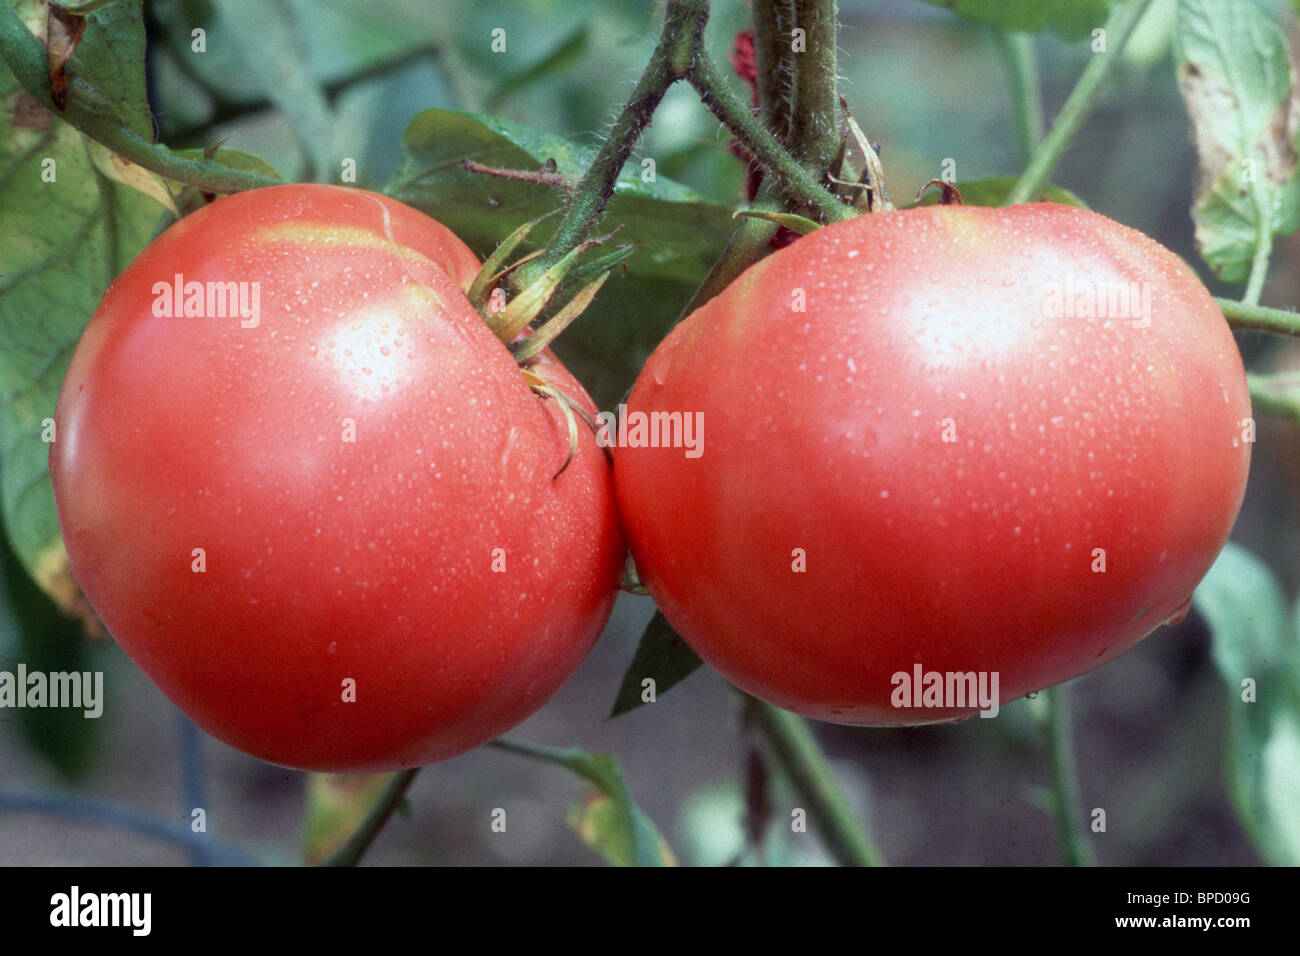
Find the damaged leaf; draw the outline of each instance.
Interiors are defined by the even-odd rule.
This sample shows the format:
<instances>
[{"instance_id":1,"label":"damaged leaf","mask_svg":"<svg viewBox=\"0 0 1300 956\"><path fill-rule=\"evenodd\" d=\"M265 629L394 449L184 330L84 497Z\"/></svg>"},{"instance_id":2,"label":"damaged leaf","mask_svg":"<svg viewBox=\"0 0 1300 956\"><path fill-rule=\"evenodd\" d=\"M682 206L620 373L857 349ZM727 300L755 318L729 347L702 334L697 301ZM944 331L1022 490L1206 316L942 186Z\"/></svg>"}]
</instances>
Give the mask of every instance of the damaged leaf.
<instances>
[{"instance_id":1,"label":"damaged leaf","mask_svg":"<svg viewBox=\"0 0 1300 956\"><path fill-rule=\"evenodd\" d=\"M59 111L67 109L67 64L78 47L86 28L86 22L84 16L70 12L58 3L50 3L47 15L47 28L45 45L47 49L52 99Z\"/></svg>"},{"instance_id":2,"label":"damaged leaf","mask_svg":"<svg viewBox=\"0 0 1300 956\"><path fill-rule=\"evenodd\" d=\"M1174 37L1178 80L1190 119L1198 160L1198 185L1192 211L1197 245L1204 261L1226 282L1245 282L1257 257L1266 255L1274 234L1292 233L1300 222L1300 187L1297 183L1296 120L1292 71L1282 30L1255 4L1219 0L1187 0L1179 6Z\"/></svg>"}]
</instances>

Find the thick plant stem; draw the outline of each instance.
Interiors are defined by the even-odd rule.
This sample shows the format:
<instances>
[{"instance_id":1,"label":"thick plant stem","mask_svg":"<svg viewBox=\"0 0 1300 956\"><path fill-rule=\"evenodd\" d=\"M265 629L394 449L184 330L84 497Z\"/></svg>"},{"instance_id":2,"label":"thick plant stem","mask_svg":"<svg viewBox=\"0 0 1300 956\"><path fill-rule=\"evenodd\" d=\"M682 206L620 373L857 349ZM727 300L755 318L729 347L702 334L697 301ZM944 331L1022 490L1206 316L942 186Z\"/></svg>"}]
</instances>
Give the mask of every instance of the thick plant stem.
<instances>
[{"instance_id":1,"label":"thick plant stem","mask_svg":"<svg viewBox=\"0 0 1300 956\"><path fill-rule=\"evenodd\" d=\"M213 193L227 193L280 184L281 180L237 170L212 160L192 160L177 156L165 147L154 143L128 128L111 104L97 88L73 74L69 77L66 110L51 113L128 161L174 181L196 186ZM46 48L28 30L11 5L0 2L0 54L25 90L43 106L52 105Z\"/></svg>"},{"instance_id":2,"label":"thick plant stem","mask_svg":"<svg viewBox=\"0 0 1300 956\"><path fill-rule=\"evenodd\" d=\"M779 764L809 804L809 813L820 826L823 839L837 860L845 866L883 866L884 860L865 829L855 815L807 724L801 717L744 694L747 713L769 743Z\"/></svg>"},{"instance_id":3,"label":"thick plant stem","mask_svg":"<svg viewBox=\"0 0 1300 956\"><path fill-rule=\"evenodd\" d=\"M769 127L780 138L788 137L792 100L791 81L793 76L791 38L791 26L793 19L792 0L752 0L752 13L755 36L755 48L760 110Z\"/></svg>"},{"instance_id":4,"label":"thick plant stem","mask_svg":"<svg viewBox=\"0 0 1300 956\"><path fill-rule=\"evenodd\" d=\"M1124 48L1151 0L1128 0L1114 10L1105 27L1106 50L1094 54L1053 123L1051 129L1035 151L1032 159L1007 197L1005 205L1023 203L1038 195L1092 108L1110 71L1121 57Z\"/></svg>"},{"instance_id":5,"label":"thick plant stem","mask_svg":"<svg viewBox=\"0 0 1300 956\"><path fill-rule=\"evenodd\" d=\"M749 109L727 86L706 54L701 50L688 79L705 104L745 147L751 156L762 164L770 176L789 198L812 207L826 220L831 222L849 219L857 214L856 210L845 204L821 185L817 178L801 165L751 113Z\"/></svg>"},{"instance_id":6,"label":"thick plant stem","mask_svg":"<svg viewBox=\"0 0 1300 956\"><path fill-rule=\"evenodd\" d=\"M849 218L856 212L837 199L782 146L726 84L704 50L703 35L708 16L708 0L669 0L660 39L644 72L589 169L573 191L573 199L543 255L517 270L510 282L515 289L522 289L586 240L613 193L617 178L667 89L677 80L686 79L699 94L700 98L793 201L811 206L828 222Z\"/></svg>"},{"instance_id":7,"label":"thick plant stem","mask_svg":"<svg viewBox=\"0 0 1300 956\"><path fill-rule=\"evenodd\" d=\"M1071 726L1068 689L1065 685L1058 685L1043 692L1046 699L1046 713L1043 722L1043 729L1052 780L1053 801L1062 861L1066 866L1095 866L1095 859L1091 847L1082 833L1084 814L1080 800Z\"/></svg>"},{"instance_id":8,"label":"thick plant stem","mask_svg":"<svg viewBox=\"0 0 1300 956\"><path fill-rule=\"evenodd\" d=\"M1039 78L1033 38L1025 33L1005 30L994 30L994 36L1006 70L1010 97L1010 110L1019 160L1022 166L1029 163L1043 135L1044 121Z\"/></svg>"},{"instance_id":9,"label":"thick plant stem","mask_svg":"<svg viewBox=\"0 0 1300 956\"><path fill-rule=\"evenodd\" d=\"M790 61L793 67L793 100L790 115L790 133L786 145L805 168L815 172L826 170L834 160L840 145L840 107L838 91L837 42L838 13L836 0L793 0L794 12L793 28L804 31L805 48L791 53Z\"/></svg>"},{"instance_id":10,"label":"thick plant stem","mask_svg":"<svg viewBox=\"0 0 1300 956\"><path fill-rule=\"evenodd\" d=\"M584 241L604 211L619 174L668 88L690 69L694 51L701 43L709 5L699 0L670 0L659 42L645 70L591 165L574 190L572 202L542 256L518 270L512 282L515 288L522 288L541 275Z\"/></svg>"},{"instance_id":11,"label":"thick plant stem","mask_svg":"<svg viewBox=\"0 0 1300 956\"><path fill-rule=\"evenodd\" d=\"M326 867L355 866L396 809L400 806L406 792L420 768L417 767L396 773L389 782L362 824L344 846L318 865Z\"/></svg>"},{"instance_id":12,"label":"thick plant stem","mask_svg":"<svg viewBox=\"0 0 1300 956\"><path fill-rule=\"evenodd\" d=\"M1216 297L1214 301L1220 308L1231 327L1238 330L1252 330L1270 332L1295 336L1300 336L1300 313L1252 304L1242 301Z\"/></svg>"}]
</instances>

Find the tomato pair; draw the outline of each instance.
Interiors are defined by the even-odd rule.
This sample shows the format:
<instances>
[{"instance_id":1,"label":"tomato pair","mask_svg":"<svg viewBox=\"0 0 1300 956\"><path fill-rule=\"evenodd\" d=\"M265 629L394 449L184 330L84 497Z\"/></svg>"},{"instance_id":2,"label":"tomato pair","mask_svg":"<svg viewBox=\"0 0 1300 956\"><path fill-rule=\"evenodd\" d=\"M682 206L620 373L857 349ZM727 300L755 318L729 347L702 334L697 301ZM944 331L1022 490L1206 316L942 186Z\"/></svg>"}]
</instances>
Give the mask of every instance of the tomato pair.
<instances>
[{"instance_id":1,"label":"tomato pair","mask_svg":"<svg viewBox=\"0 0 1300 956\"><path fill-rule=\"evenodd\" d=\"M1243 495L1250 448L1240 432L1250 412L1241 362L1222 315L1187 267L1151 240L1095 214L1044 204L1002 210L944 207L873 214L821 229L763 260L676 328L646 364L624 414L700 423L694 448L643 439L615 449L614 473L588 429L568 466L569 421L553 394L539 394L467 300L479 261L442 225L390 199L358 190L306 184L226 196L169 228L110 287L75 353L60 396L51 466L64 539L80 586L121 645L180 708L220 739L272 762L313 769L380 770L444 760L501 734L541 706L575 671L609 616L624 555L619 515L640 572L671 622L705 659L746 691L810 716L851 723L914 723L963 716L1084 672L1123 652L1182 606L1226 539ZM553 359L537 371L593 415L582 387Z\"/></svg>"}]
</instances>

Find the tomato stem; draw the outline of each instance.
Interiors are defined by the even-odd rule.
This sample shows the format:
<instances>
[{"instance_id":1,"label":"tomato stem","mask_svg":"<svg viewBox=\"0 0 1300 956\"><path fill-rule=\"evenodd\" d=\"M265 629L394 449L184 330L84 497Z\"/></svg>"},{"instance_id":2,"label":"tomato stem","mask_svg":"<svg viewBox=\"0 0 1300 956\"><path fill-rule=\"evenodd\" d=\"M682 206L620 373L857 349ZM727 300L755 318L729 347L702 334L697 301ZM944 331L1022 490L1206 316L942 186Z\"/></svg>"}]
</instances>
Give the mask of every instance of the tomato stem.
<instances>
[{"instance_id":1,"label":"tomato stem","mask_svg":"<svg viewBox=\"0 0 1300 956\"><path fill-rule=\"evenodd\" d=\"M744 695L747 715L764 735L779 764L808 802L810 814L820 826L823 839L837 860L845 866L884 866L885 861L848 801L807 722L801 717L748 695Z\"/></svg>"},{"instance_id":2,"label":"tomato stem","mask_svg":"<svg viewBox=\"0 0 1300 956\"><path fill-rule=\"evenodd\" d=\"M355 866L396 809L401 805L406 792L420 768L416 767L395 773L359 828L337 852L321 862L319 866L332 867Z\"/></svg>"},{"instance_id":3,"label":"tomato stem","mask_svg":"<svg viewBox=\"0 0 1300 956\"><path fill-rule=\"evenodd\" d=\"M1010 97L1011 116L1020 163L1024 165L1030 162L1043 136L1043 106L1033 37L1021 32L996 29L993 33L1006 70Z\"/></svg>"},{"instance_id":4,"label":"tomato stem","mask_svg":"<svg viewBox=\"0 0 1300 956\"><path fill-rule=\"evenodd\" d=\"M841 142L837 52L838 13L836 0L793 0L793 27L806 32L798 38L804 49L793 54L789 60L792 70L792 101L789 113L790 130L786 145L798 161L812 173L822 173L830 167Z\"/></svg>"},{"instance_id":5,"label":"tomato stem","mask_svg":"<svg viewBox=\"0 0 1300 956\"><path fill-rule=\"evenodd\" d=\"M792 0L753 0L754 41L760 115L766 116L769 128L782 140L788 137L793 96L791 88L794 69L792 62L793 54L790 38L794 19Z\"/></svg>"},{"instance_id":6,"label":"tomato stem","mask_svg":"<svg viewBox=\"0 0 1300 956\"><path fill-rule=\"evenodd\" d=\"M1300 315L1297 311L1272 308L1230 299L1216 297L1214 301L1219 306L1230 326L1237 330L1249 330L1270 332L1295 336L1300 336Z\"/></svg>"},{"instance_id":7,"label":"tomato stem","mask_svg":"<svg viewBox=\"0 0 1300 956\"><path fill-rule=\"evenodd\" d=\"M661 37L644 71L593 162L576 186L565 216L540 258L523 266L512 278L513 288L521 290L583 242L605 210L622 169L670 85L686 79L706 105L757 162L761 163L791 200L813 207L827 222L850 218L857 212L839 200L776 139L727 84L708 55L703 37L709 11L708 0L668 0Z\"/></svg>"},{"instance_id":8,"label":"tomato stem","mask_svg":"<svg viewBox=\"0 0 1300 956\"><path fill-rule=\"evenodd\" d=\"M802 166L751 112L729 87L702 48L688 79L704 103L745 148L749 155L763 165L789 198L812 207L827 221L840 221L854 217L858 211L844 203L820 183L819 179Z\"/></svg>"},{"instance_id":9,"label":"tomato stem","mask_svg":"<svg viewBox=\"0 0 1300 956\"><path fill-rule=\"evenodd\" d=\"M1104 41L1104 48L1095 50L1090 61L1054 121L1047 135L1038 146L1026 168L1007 197L1004 206L1028 202L1037 197L1097 100L1104 81L1113 67L1119 60L1128 41L1152 0L1127 0L1114 10L1104 26L1102 36L1092 42Z\"/></svg>"},{"instance_id":10,"label":"tomato stem","mask_svg":"<svg viewBox=\"0 0 1300 956\"><path fill-rule=\"evenodd\" d=\"M1068 866L1095 866L1095 856L1083 833L1084 812L1080 801L1077 768L1074 753L1072 727L1068 689L1066 685L1057 685L1042 692L1045 700L1041 725L1045 740L1054 796L1053 802L1062 862Z\"/></svg>"}]
</instances>

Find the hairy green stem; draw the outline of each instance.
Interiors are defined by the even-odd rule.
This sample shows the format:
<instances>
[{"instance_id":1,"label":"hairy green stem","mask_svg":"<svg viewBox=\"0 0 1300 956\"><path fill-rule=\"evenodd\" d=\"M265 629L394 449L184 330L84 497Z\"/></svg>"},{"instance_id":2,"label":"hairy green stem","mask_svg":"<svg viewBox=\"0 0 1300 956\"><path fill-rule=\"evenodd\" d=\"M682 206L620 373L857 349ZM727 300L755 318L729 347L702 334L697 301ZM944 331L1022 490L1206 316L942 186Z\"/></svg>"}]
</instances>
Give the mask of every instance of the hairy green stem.
<instances>
[{"instance_id":1,"label":"hairy green stem","mask_svg":"<svg viewBox=\"0 0 1300 956\"><path fill-rule=\"evenodd\" d=\"M1216 297L1214 301L1218 305L1231 327L1238 330L1253 330L1300 336L1300 314L1292 310L1283 310L1225 298Z\"/></svg>"},{"instance_id":2,"label":"hairy green stem","mask_svg":"<svg viewBox=\"0 0 1300 956\"><path fill-rule=\"evenodd\" d=\"M613 193L618 176L668 88L689 71L694 52L701 44L708 13L707 0L669 0L659 41L642 75L593 162L573 191L573 199L543 255L516 271L511 284L517 289L522 289L543 274L584 241L600 217Z\"/></svg>"},{"instance_id":3,"label":"hairy green stem","mask_svg":"<svg viewBox=\"0 0 1300 956\"><path fill-rule=\"evenodd\" d=\"M1068 866L1095 866L1095 860L1092 850L1082 831L1084 815L1080 798L1073 744L1068 688L1064 685L1057 685L1042 692L1046 700L1045 713L1042 725L1052 781L1053 802L1062 862Z\"/></svg>"},{"instance_id":4,"label":"hairy green stem","mask_svg":"<svg viewBox=\"0 0 1300 956\"><path fill-rule=\"evenodd\" d=\"M61 112L50 110L54 115L127 160L169 179L198 187L212 193L227 193L280 184L280 180L231 168L212 160L184 159L132 131L117 113L113 106L97 88L73 74L68 79L67 109ZM0 54L25 90L47 109L52 102L46 50L39 40L31 34L10 4L0 2Z\"/></svg>"},{"instance_id":5,"label":"hairy green stem","mask_svg":"<svg viewBox=\"0 0 1300 956\"><path fill-rule=\"evenodd\" d=\"M399 806L420 768L416 767L394 774L358 829L340 849L318 865L325 867L355 866L393 813Z\"/></svg>"},{"instance_id":6,"label":"hairy green stem","mask_svg":"<svg viewBox=\"0 0 1300 956\"><path fill-rule=\"evenodd\" d=\"M801 717L744 694L747 713L769 743L779 764L809 804L809 813L820 826L823 839L837 860L845 866L883 866L884 860L867 831L856 817L815 738Z\"/></svg>"},{"instance_id":7,"label":"hairy green stem","mask_svg":"<svg viewBox=\"0 0 1300 956\"><path fill-rule=\"evenodd\" d=\"M858 212L844 203L822 186L817 178L800 164L751 113L727 85L702 49L688 78L705 104L745 147L751 156L761 163L787 196L799 203L811 206L827 221L841 221L854 217Z\"/></svg>"},{"instance_id":8,"label":"hairy green stem","mask_svg":"<svg viewBox=\"0 0 1300 956\"><path fill-rule=\"evenodd\" d=\"M756 62L760 111L769 128L782 140L789 134L792 99L791 80L793 76L791 38L791 27L794 15L791 0L752 0L752 16L754 25Z\"/></svg>"},{"instance_id":9,"label":"hairy green stem","mask_svg":"<svg viewBox=\"0 0 1300 956\"><path fill-rule=\"evenodd\" d=\"M1025 33L998 29L994 31L995 40L1006 70L1010 97L1010 110L1019 160L1022 166L1029 163L1043 135L1044 123L1040 84L1033 38Z\"/></svg>"},{"instance_id":10,"label":"hairy green stem","mask_svg":"<svg viewBox=\"0 0 1300 956\"><path fill-rule=\"evenodd\" d=\"M1038 195L1092 108L1110 71L1119 60L1128 41L1151 0L1126 0L1113 11L1105 26L1106 51L1094 53L1045 137L1039 145L1028 165L1007 197L1005 205L1023 203Z\"/></svg>"},{"instance_id":11,"label":"hairy green stem","mask_svg":"<svg viewBox=\"0 0 1300 956\"><path fill-rule=\"evenodd\" d=\"M790 133L785 144L804 167L819 175L829 168L840 146L840 108L838 86L837 45L838 12L836 0L793 0L794 12L793 27L803 30L806 46L801 52L793 52L790 58L793 69L793 99L790 115Z\"/></svg>"},{"instance_id":12,"label":"hairy green stem","mask_svg":"<svg viewBox=\"0 0 1300 956\"><path fill-rule=\"evenodd\" d=\"M593 162L574 189L567 213L541 256L522 267L512 276L511 285L517 290L529 285L584 241L604 211L622 169L667 89L677 80L686 79L709 108L793 201L813 207L826 221L851 218L856 212L823 187L815 176L802 167L732 91L709 58L702 41L709 10L708 0L668 0L661 37L638 83Z\"/></svg>"}]
</instances>

